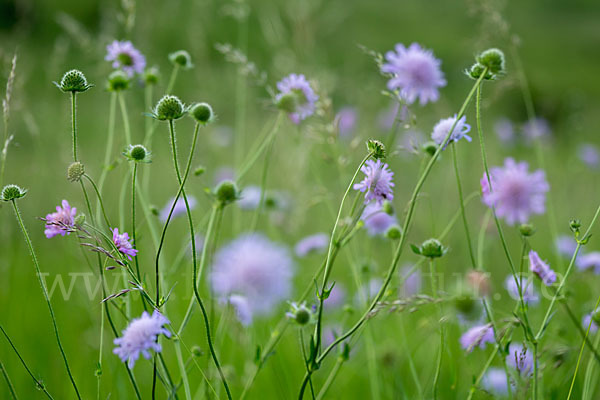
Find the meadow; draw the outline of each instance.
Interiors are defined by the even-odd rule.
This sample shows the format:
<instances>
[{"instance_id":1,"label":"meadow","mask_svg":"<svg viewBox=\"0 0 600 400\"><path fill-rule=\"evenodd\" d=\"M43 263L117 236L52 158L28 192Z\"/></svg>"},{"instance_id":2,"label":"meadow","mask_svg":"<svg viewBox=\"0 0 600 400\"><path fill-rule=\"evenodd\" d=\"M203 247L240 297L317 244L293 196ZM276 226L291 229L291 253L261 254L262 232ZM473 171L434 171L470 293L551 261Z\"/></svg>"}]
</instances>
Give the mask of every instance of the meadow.
<instances>
[{"instance_id":1,"label":"meadow","mask_svg":"<svg viewBox=\"0 0 600 400\"><path fill-rule=\"evenodd\" d=\"M517 2L500 0L369 2L332 0L252 1L121 1L21 0L0 4L0 93L3 103L0 182L0 399L600 399L600 241L600 142L597 137L600 104L598 4L586 0Z\"/></svg>"}]
</instances>

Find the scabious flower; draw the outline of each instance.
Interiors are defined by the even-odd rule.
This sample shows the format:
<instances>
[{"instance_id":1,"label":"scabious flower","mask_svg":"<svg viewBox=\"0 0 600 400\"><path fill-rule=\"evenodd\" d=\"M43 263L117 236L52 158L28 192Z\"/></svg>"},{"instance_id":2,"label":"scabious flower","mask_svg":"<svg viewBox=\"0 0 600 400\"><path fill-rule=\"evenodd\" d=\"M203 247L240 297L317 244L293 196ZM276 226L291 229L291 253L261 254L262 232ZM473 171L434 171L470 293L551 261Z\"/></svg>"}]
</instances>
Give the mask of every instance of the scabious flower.
<instances>
[{"instance_id":1,"label":"scabious flower","mask_svg":"<svg viewBox=\"0 0 600 400\"><path fill-rule=\"evenodd\" d=\"M504 369L495 367L490 367L483 377L481 382L481 386L486 390L498 396L504 396L508 394L507 379L506 373Z\"/></svg>"},{"instance_id":2,"label":"scabious flower","mask_svg":"<svg viewBox=\"0 0 600 400\"><path fill-rule=\"evenodd\" d=\"M452 117L440 120L434 127L430 138L439 146L443 144L446 137L449 133L451 128L455 124L454 128L446 144L446 145L452 142L456 142L462 138L465 138L469 143L473 139L467 135L471 128L469 124L466 123L466 117L464 116L457 120L457 116L456 114Z\"/></svg>"},{"instance_id":3,"label":"scabious flower","mask_svg":"<svg viewBox=\"0 0 600 400\"><path fill-rule=\"evenodd\" d=\"M387 213L382 209L382 205L375 202L370 202L365 208L361 216L361 220L363 220L368 233L371 236L381 235L385 234L390 227L397 224L397 220L396 217Z\"/></svg>"},{"instance_id":4,"label":"scabious flower","mask_svg":"<svg viewBox=\"0 0 600 400\"><path fill-rule=\"evenodd\" d=\"M394 183L392 181L394 173L390 171L387 164L378 159L377 161L369 160L361 167L361 171L366 175L363 181L354 185L353 188L361 192L365 193L365 205L374 200L380 205L386 200L392 200Z\"/></svg>"},{"instance_id":5,"label":"scabious flower","mask_svg":"<svg viewBox=\"0 0 600 400\"><path fill-rule=\"evenodd\" d=\"M216 254L210 278L212 289L221 299L226 299L236 295L244 297L247 303L247 309L251 315L262 315L269 314L282 301L290 297L291 291L291 280L294 270L294 264L287 249L271 241L261 234L244 234L221 248Z\"/></svg>"},{"instance_id":6,"label":"scabious flower","mask_svg":"<svg viewBox=\"0 0 600 400\"><path fill-rule=\"evenodd\" d=\"M236 203L239 208L245 210L253 210L259 207L261 196L261 188L257 186L251 185L253 186L248 186L244 188L241 192L241 197Z\"/></svg>"},{"instance_id":7,"label":"scabious flower","mask_svg":"<svg viewBox=\"0 0 600 400\"><path fill-rule=\"evenodd\" d=\"M304 257L310 253L317 252L322 252L328 248L330 238L328 234L323 232L310 235L305 237L299 241L297 243L295 247L295 254L299 257Z\"/></svg>"},{"instance_id":8,"label":"scabious flower","mask_svg":"<svg viewBox=\"0 0 600 400\"><path fill-rule=\"evenodd\" d=\"M600 311L600 308L597 308L597 309L590 313L584 316L582 320L582 327L586 332L589 326L590 332L589 330L590 334L595 334L598 330L598 325L597 321L598 320L593 317L599 315Z\"/></svg>"},{"instance_id":9,"label":"scabious flower","mask_svg":"<svg viewBox=\"0 0 600 400\"><path fill-rule=\"evenodd\" d=\"M523 346L515 343L511 343L509 347L509 351L506 357L506 362L508 366L516 370L522 376L526 376L530 375L533 369L533 357L531 353Z\"/></svg>"},{"instance_id":10,"label":"scabious flower","mask_svg":"<svg viewBox=\"0 0 600 400\"><path fill-rule=\"evenodd\" d=\"M529 254L530 270L536 274L542 281L546 286L552 285L556 280L556 273L552 270L548 264L541 259L536 251L530 250Z\"/></svg>"},{"instance_id":11,"label":"scabious flower","mask_svg":"<svg viewBox=\"0 0 600 400\"><path fill-rule=\"evenodd\" d=\"M175 218L186 213L185 201L181 195L175 203L171 219ZM163 208L160 213L160 219L164 224L167 220L172 206L176 198L172 197ZM196 198L192 196L187 196L189 206L191 211L195 208L197 204Z\"/></svg>"},{"instance_id":12,"label":"scabious flower","mask_svg":"<svg viewBox=\"0 0 600 400\"><path fill-rule=\"evenodd\" d=\"M278 103L285 94L294 94L296 97L296 103L293 111L289 113L289 117L295 124L299 124L303 120L314 114L316 107L316 103L319 97L316 94L308 81L303 74L294 74L292 73L277 83L277 87L279 91L275 99Z\"/></svg>"},{"instance_id":13,"label":"scabious flower","mask_svg":"<svg viewBox=\"0 0 600 400\"><path fill-rule=\"evenodd\" d=\"M123 333L121 337L114 339L114 344L118 346L112 352L119 356L122 361L128 363L129 368L133 368L141 352L146 359L151 359L150 349L158 353L162 350L161 346L157 341L160 334L170 337L171 333L162 326L170 323L168 319L162 315L159 311L155 310L151 317L145 310L140 318L133 319Z\"/></svg>"},{"instance_id":14,"label":"scabious flower","mask_svg":"<svg viewBox=\"0 0 600 400\"><path fill-rule=\"evenodd\" d=\"M70 206L67 200L62 200L62 207L57 205L55 213L47 214L45 218L45 228L44 232L47 238L51 238L57 235L66 236L75 230L75 224L76 208Z\"/></svg>"},{"instance_id":15,"label":"scabious flower","mask_svg":"<svg viewBox=\"0 0 600 400\"><path fill-rule=\"evenodd\" d=\"M112 68L120 68L130 76L133 76L135 73L142 74L146 65L146 62L145 58L140 51L136 49L130 41L119 41L115 40L106 47L107 53L105 60L114 62L112 64Z\"/></svg>"},{"instance_id":16,"label":"scabious flower","mask_svg":"<svg viewBox=\"0 0 600 400\"><path fill-rule=\"evenodd\" d=\"M127 232L120 234L118 228L112 229L113 235L113 243L121 253L126 255L131 262L132 258L130 257L135 257L139 250L134 249Z\"/></svg>"},{"instance_id":17,"label":"scabious flower","mask_svg":"<svg viewBox=\"0 0 600 400\"><path fill-rule=\"evenodd\" d=\"M431 50L426 50L416 43L412 43L407 49L403 44L397 44L394 51L390 51L385 54L386 63L381 66L381 72L393 75L387 85L389 90L399 90L401 96L407 103L411 104L415 102L418 98L421 105L425 105L428 102L434 102L438 100L439 96L438 88L445 86L446 84L443 73L440 68L441 61L435 58Z\"/></svg>"},{"instance_id":18,"label":"scabious flower","mask_svg":"<svg viewBox=\"0 0 600 400\"><path fill-rule=\"evenodd\" d=\"M233 308L235 310L236 316L240 322L244 326L248 326L252 323L253 317L252 311L249 304L247 299L243 296L233 294L235 295L228 296L227 301Z\"/></svg>"},{"instance_id":19,"label":"scabious flower","mask_svg":"<svg viewBox=\"0 0 600 400\"><path fill-rule=\"evenodd\" d=\"M470 352L476 347L485 348L485 343L494 343L495 339L493 327L489 324L479 326L475 326L471 328L461 336L460 341L462 348L468 352Z\"/></svg>"},{"instance_id":20,"label":"scabious flower","mask_svg":"<svg viewBox=\"0 0 600 400\"><path fill-rule=\"evenodd\" d=\"M578 256L576 262L577 267L581 270L593 270L596 274L600 274L600 252L592 252Z\"/></svg>"},{"instance_id":21,"label":"scabious flower","mask_svg":"<svg viewBox=\"0 0 600 400\"><path fill-rule=\"evenodd\" d=\"M526 139L530 141L547 136L551 133L550 125L546 119L540 117L536 117L538 118L531 119L523 124L522 129L524 135Z\"/></svg>"},{"instance_id":22,"label":"scabious flower","mask_svg":"<svg viewBox=\"0 0 600 400\"><path fill-rule=\"evenodd\" d=\"M510 225L527 222L531 214L544 214L546 194L550 188L543 170L538 170L532 173L528 173L528 164L524 162L516 163L511 157L504 160L504 167L494 167L490 169L491 190L485 173L480 182L482 189L482 200L489 207L495 207L497 215L502 218Z\"/></svg>"},{"instance_id":23,"label":"scabious flower","mask_svg":"<svg viewBox=\"0 0 600 400\"><path fill-rule=\"evenodd\" d=\"M337 114L335 118L337 125L340 137L347 138L351 136L355 129L357 124L358 114L356 109L352 107L343 107Z\"/></svg>"},{"instance_id":24,"label":"scabious flower","mask_svg":"<svg viewBox=\"0 0 600 400\"><path fill-rule=\"evenodd\" d=\"M534 287L530 281L526 279L521 278L519 282L522 292L524 302L530 305L536 305L539 301L539 297ZM520 300L519 289L516 282L513 276L509 275L505 281L505 287L511 297L516 300Z\"/></svg>"},{"instance_id":25,"label":"scabious flower","mask_svg":"<svg viewBox=\"0 0 600 400\"><path fill-rule=\"evenodd\" d=\"M572 235L560 235L556 240L555 244L558 251L561 255L567 258L571 258L576 250L577 244L575 240Z\"/></svg>"},{"instance_id":26,"label":"scabious flower","mask_svg":"<svg viewBox=\"0 0 600 400\"><path fill-rule=\"evenodd\" d=\"M579 147L577 154L580 160L588 166L592 168L597 168L600 164L600 153L597 147L591 144L584 144Z\"/></svg>"}]
</instances>

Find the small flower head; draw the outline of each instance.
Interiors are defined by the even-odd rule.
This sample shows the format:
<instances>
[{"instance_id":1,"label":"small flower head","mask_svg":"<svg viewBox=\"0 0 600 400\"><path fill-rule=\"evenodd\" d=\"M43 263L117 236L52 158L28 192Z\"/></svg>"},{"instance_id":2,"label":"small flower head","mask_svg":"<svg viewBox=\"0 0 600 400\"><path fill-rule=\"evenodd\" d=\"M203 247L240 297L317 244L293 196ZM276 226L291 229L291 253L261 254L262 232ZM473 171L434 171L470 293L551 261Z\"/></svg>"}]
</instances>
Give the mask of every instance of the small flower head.
<instances>
[{"instance_id":1,"label":"small flower head","mask_svg":"<svg viewBox=\"0 0 600 400\"><path fill-rule=\"evenodd\" d=\"M489 324L473 327L463 334L460 339L461 345L465 351L470 352L476 347L485 348L486 343L494 343L495 339L493 327Z\"/></svg>"},{"instance_id":2,"label":"small flower head","mask_svg":"<svg viewBox=\"0 0 600 400\"><path fill-rule=\"evenodd\" d=\"M381 72L392 75L387 85L389 90L399 90L401 96L407 103L412 104L418 99L421 105L431 102L437 101L439 97L438 89L446 85L443 73L440 69L441 61L435 58L432 51L424 49L417 43L413 43L407 48L402 44L397 44L394 51L387 52L385 56L386 62L381 67Z\"/></svg>"},{"instance_id":3,"label":"small flower head","mask_svg":"<svg viewBox=\"0 0 600 400\"><path fill-rule=\"evenodd\" d=\"M151 153L141 144L135 145L129 145L122 154L130 161L147 163L151 163L150 158Z\"/></svg>"},{"instance_id":4,"label":"small flower head","mask_svg":"<svg viewBox=\"0 0 600 400\"><path fill-rule=\"evenodd\" d=\"M529 255L530 270L536 274L542 281L546 286L552 285L556 280L556 274L549 266L546 262L542 261L537 252L533 250L530 250Z\"/></svg>"},{"instance_id":5,"label":"small flower head","mask_svg":"<svg viewBox=\"0 0 600 400\"><path fill-rule=\"evenodd\" d=\"M489 72L495 75L503 74L505 71L505 58L504 53L500 50L496 48L491 48L486 50L479 54L476 58L477 63L484 67L488 69Z\"/></svg>"},{"instance_id":6,"label":"small flower head","mask_svg":"<svg viewBox=\"0 0 600 400\"><path fill-rule=\"evenodd\" d=\"M304 75L291 74L276 84L279 92L276 96L275 101L278 107L287 112L293 123L298 124L303 120L314 114L316 107L316 103L319 98Z\"/></svg>"},{"instance_id":7,"label":"small flower head","mask_svg":"<svg viewBox=\"0 0 600 400\"><path fill-rule=\"evenodd\" d=\"M471 78L475 80L478 80L484 72L485 71L485 67L478 63L474 63L469 69L465 70L465 74ZM488 69L483 79L487 80L491 80L495 79L495 75Z\"/></svg>"},{"instance_id":8,"label":"small flower head","mask_svg":"<svg viewBox=\"0 0 600 400\"><path fill-rule=\"evenodd\" d=\"M129 368L133 368L141 353L147 359L152 358L149 350L153 350L158 353L162 350L161 346L158 342L158 338L160 334L170 337L171 333L163 326L170 323L168 319L162 315L159 311L155 310L151 317L145 310L140 318L133 319L124 331L121 337L114 339L114 343L117 347L112 351L123 361L128 363Z\"/></svg>"},{"instance_id":9,"label":"small flower head","mask_svg":"<svg viewBox=\"0 0 600 400\"><path fill-rule=\"evenodd\" d=\"M124 232L120 235L118 228L112 229L113 235L113 242L118 251L127 256L130 261L133 259L130 257L135 257L139 250L134 249L130 239L128 233Z\"/></svg>"},{"instance_id":10,"label":"small flower head","mask_svg":"<svg viewBox=\"0 0 600 400\"><path fill-rule=\"evenodd\" d=\"M173 65L179 66L185 69L189 69L193 67L192 59L190 55L187 51L183 50L179 50L172 53L167 56Z\"/></svg>"},{"instance_id":11,"label":"small flower head","mask_svg":"<svg viewBox=\"0 0 600 400\"><path fill-rule=\"evenodd\" d=\"M75 231L75 221L77 212L76 208L70 206L67 200L63 200L60 206L56 206L56 212L46 215L45 219L45 228L44 232L47 238L51 238L58 235L65 236Z\"/></svg>"},{"instance_id":12,"label":"small flower head","mask_svg":"<svg viewBox=\"0 0 600 400\"><path fill-rule=\"evenodd\" d=\"M534 235L536 231L535 227L531 224L527 223L519 225L519 231L522 236L525 237L530 237Z\"/></svg>"},{"instance_id":13,"label":"small flower head","mask_svg":"<svg viewBox=\"0 0 600 400\"><path fill-rule=\"evenodd\" d=\"M438 258L443 256L447 251L447 250L438 239L432 238L426 240L422 243L420 247L413 246L413 251L416 253L428 258Z\"/></svg>"},{"instance_id":14,"label":"small flower head","mask_svg":"<svg viewBox=\"0 0 600 400\"><path fill-rule=\"evenodd\" d=\"M109 91L118 91L125 90L129 87L130 81L130 76L122 70L114 70L109 76L107 82L107 87Z\"/></svg>"},{"instance_id":15,"label":"small flower head","mask_svg":"<svg viewBox=\"0 0 600 400\"><path fill-rule=\"evenodd\" d=\"M540 301L539 296L534 286L531 281L525 278L520 278L518 287L517 283L512 275L509 275L505 281L505 287L509 294L512 299L516 300L520 300L519 285L520 286L524 302L529 305L535 305Z\"/></svg>"},{"instance_id":16,"label":"small flower head","mask_svg":"<svg viewBox=\"0 0 600 400\"><path fill-rule=\"evenodd\" d=\"M400 226L395 224L388 228L386 232L385 233L386 237L391 240L399 240L402 236L402 230Z\"/></svg>"},{"instance_id":17,"label":"small flower head","mask_svg":"<svg viewBox=\"0 0 600 400\"><path fill-rule=\"evenodd\" d=\"M456 114L452 117L440 120L434 127L431 136L432 140L439 146L443 145L446 137L449 137L445 145L446 145L452 142L456 142L464 137L469 143L472 139L467 134L471 129L470 125L466 123L466 117L464 116L457 120L457 116ZM451 128L453 133L449 135ZM452 129L453 125L455 129Z\"/></svg>"},{"instance_id":18,"label":"small flower head","mask_svg":"<svg viewBox=\"0 0 600 400\"><path fill-rule=\"evenodd\" d=\"M506 357L506 361L507 365L514 369L522 376L529 376L533 369L533 357L531 353L522 345L512 343L509 347L509 351Z\"/></svg>"},{"instance_id":19,"label":"small flower head","mask_svg":"<svg viewBox=\"0 0 600 400\"><path fill-rule=\"evenodd\" d=\"M220 182L215 190L215 194L216 198L221 205L225 205L230 204L236 201L240 197L239 192L237 186L234 181L229 180L225 180Z\"/></svg>"},{"instance_id":20,"label":"small flower head","mask_svg":"<svg viewBox=\"0 0 600 400\"><path fill-rule=\"evenodd\" d=\"M175 120L181 118L185 114L186 110L185 106L177 96L169 95L165 95L159 100L154 109L152 115L155 118L162 121L167 120Z\"/></svg>"},{"instance_id":21,"label":"small flower head","mask_svg":"<svg viewBox=\"0 0 600 400\"><path fill-rule=\"evenodd\" d=\"M204 125L213 121L214 117L213 108L207 103L203 102L201 103L197 103L191 106L188 112L196 121Z\"/></svg>"},{"instance_id":22,"label":"small flower head","mask_svg":"<svg viewBox=\"0 0 600 400\"><path fill-rule=\"evenodd\" d=\"M429 156L433 156L436 152L438 150L439 146L435 141L428 141L422 144L421 148L424 153L428 154Z\"/></svg>"},{"instance_id":23,"label":"small flower head","mask_svg":"<svg viewBox=\"0 0 600 400\"><path fill-rule=\"evenodd\" d=\"M143 80L146 85L156 85L158 82L160 78L160 73L158 68L154 66L146 69L143 74Z\"/></svg>"},{"instance_id":24,"label":"small flower head","mask_svg":"<svg viewBox=\"0 0 600 400\"><path fill-rule=\"evenodd\" d=\"M532 173L528 173L528 164L524 162L517 163L511 158L507 158L504 163L504 167L494 167L490 169L491 190L486 174L482 177L481 182L483 202L489 207L495 207L498 217L503 218L510 225L527 222L531 214L544 214L546 193L550 189L543 170L538 170Z\"/></svg>"},{"instance_id":25,"label":"small flower head","mask_svg":"<svg viewBox=\"0 0 600 400\"><path fill-rule=\"evenodd\" d=\"M361 167L361 171L367 176L361 182L354 185L353 188L361 192L365 193L365 205L374 200L380 205L386 200L392 200L394 183L392 181L394 173L388 169L388 165L379 160L369 160Z\"/></svg>"},{"instance_id":26,"label":"small flower head","mask_svg":"<svg viewBox=\"0 0 600 400\"><path fill-rule=\"evenodd\" d=\"M314 321L314 316L313 311L307 308L305 303L298 304L293 301L290 305L290 311L286 312L286 316L294 321L298 324L302 326L306 325Z\"/></svg>"},{"instance_id":27,"label":"small flower head","mask_svg":"<svg viewBox=\"0 0 600 400\"><path fill-rule=\"evenodd\" d=\"M24 197L28 191L25 189L23 189L18 186L13 184L5 185L0 194L0 200L7 202L15 200Z\"/></svg>"},{"instance_id":28,"label":"small flower head","mask_svg":"<svg viewBox=\"0 0 600 400\"><path fill-rule=\"evenodd\" d=\"M138 74L142 74L146 65L146 60L142 53L134 47L130 41L119 41L115 40L106 47L107 53L105 60L108 61L112 61L112 67L116 69L121 69L130 77L137 73Z\"/></svg>"},{"instance_id":29,"label":"small flower head","mask_svg":"<svg viewBox=\"0 0 600 400\"><path fill-rule=\"evenodd\" d=\"M69 166L67 170L67 180L71 182L76 182L80 181L82 176L85 174L85 170L84 165L80 162L74 162L69 165Z\"/></svg>"},{"instance_id":30,"label":"small flower head","mask_svg":"<svg viewBox=\"0 0 600 400\"><path fill-rule=\"evenodd\" d=\"M86 77L80 70L73 69L65 73L61 79L60 83L54 82L54 83L61 91L66 92L70 92L74 93L79 92L85 92L95 85L88 84Z\"/></svg>"},{"instance_id":31,"label":"small flower head","mask_svg":"<svg viewBox=\"0 0 600 400\"><path fill-rule=\"evenodd\" d=\"M329 242L330 236L323 232L322 233L318 233L305 237L299 241L297 243L295 247L295 254L299 257L304 257L311 253L320 253L327 249Z\"/></svg>"},{"instance_id":32,"label":"small flower head","mask_svg":"<svg viewBox=\"0 0 600 400\"><path fill-rule=\"evenodd\" d=\"M367 146L367 150L371 153L374 158L378 160L381 159L385 159L386 155L386 152L385 145L381 142L377 140L373 139L369 139L366 144Z\"/></svg>"}]
</instances>

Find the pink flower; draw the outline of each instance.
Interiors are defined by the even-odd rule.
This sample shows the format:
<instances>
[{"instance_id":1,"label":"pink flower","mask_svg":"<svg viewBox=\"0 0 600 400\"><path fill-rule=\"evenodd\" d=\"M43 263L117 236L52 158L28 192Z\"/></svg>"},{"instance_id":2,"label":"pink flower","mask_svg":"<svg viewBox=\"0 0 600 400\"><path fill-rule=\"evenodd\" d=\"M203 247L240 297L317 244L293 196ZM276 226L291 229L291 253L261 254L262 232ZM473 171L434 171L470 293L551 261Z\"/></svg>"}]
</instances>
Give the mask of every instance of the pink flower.
<instances>
[{"instance_id":1,"label":"pink flower","mask_svg":"<svg viewBox=\"0 0 600 400\"><path fill-rule=\"evenodd\" d=\"M66 236L75 230L74 221L76 214L76 208L72 208L66 200L62 200L62 207L58 206L56 208L56 212L47 215L45 219L46 223L44 232L47 238L51 238L57 235Z\"/></svg>"},{"instance_id":2,"label":"pink flower","mask_svg":"<svg viewBox=\"0 0 600 400\"><path fill-rule=\"evenodd\" d=\"M115 245L121 253L127 255L128 259L132 260L131 256L135 257L139 250L134 249L129 237L128 233L125 232L120 235L117 227L112 230L113 234L113 241Z\"/></svg>"}]
</instances>

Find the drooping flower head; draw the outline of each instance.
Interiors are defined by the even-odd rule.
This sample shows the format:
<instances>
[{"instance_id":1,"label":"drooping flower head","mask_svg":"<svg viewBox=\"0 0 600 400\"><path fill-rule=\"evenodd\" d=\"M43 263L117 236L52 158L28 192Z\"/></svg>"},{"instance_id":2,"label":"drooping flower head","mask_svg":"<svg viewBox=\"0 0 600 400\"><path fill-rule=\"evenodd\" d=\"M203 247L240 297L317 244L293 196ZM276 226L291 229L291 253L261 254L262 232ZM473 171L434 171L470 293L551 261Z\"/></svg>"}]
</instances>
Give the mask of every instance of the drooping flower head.
<instances>
[{"instance_id":1,"label":"drooping flower head","mask_svg":"<svg viewBox=\"0 0 600 400\"><path fill-rule=\"evenodd\" d=\"M377 161L369 160L361 167L361 171L366 175L363 181L354 185L353 188L361 192L365 193L365 204L367 204L373 200L380 205L386 200L392 200L394 183L392 181L394 173L389 169L387 164L378 159Z\"/></svg>"},{"instance_id":2,"label":"drooping flower head","mask_svg":"<svg viewBox=\"0 0 600 400\"><path fill-rule=\"evenodd\" d=\"M339 136L345 138L349 138L355 130L357 123L358 115L357 110L353 107L343 107L337 114L335 120L336 120L339 133Z\"/></svg>"},{"instance_id":3,"label":"drooping flower head","mask_svg":"<svg viewBox=\"0 0 600 400\"><path fill-rule=\"evenodd\" d=\"M57 235L65 236L74 231L75 227L76 208L70 206L67 200L62 200L62 206L56 206L56 212L46 215L45 220L45 230L44 232L47 238L51 238Z\"/></svg>"},{"instance_id":4,"label":"drooping flower head","mask_svg":"<svg viewBox=\"0 0 600 400\"><path fill-rule=\"evenodd\" d=\"M142 74L146 65L146 61L145 58L140 51L136 49L130 41L119 41L115 40L107 46L107 54L105 58L106 61L112 61L112 67L115 68L121 69L131 77L136 73L138 74Z\"/></svg>"},{"instance_id":5,"label":"drooping flower head","mask_svg":"<svg viewBox=\"0 0 600 400\"><path fill-rule=\"evenodd\" d=\"M489 324L485 324L487 325L475 326L471 328L461 336L460 341L462 347L465 351L470 352L476 347L485 348L486 343L494 343L495 339L493 327Z\"/></svg>"},{"instance_id":6,"label":"drooping flower head","mask_svg":"<svg viewBox=\"0 0 600 400\"><path fill-rule=\"evenodd\" d=\"M421 105L438 100L439 96L438 88L445 86L446 84L443 73L440 68L441 61L435 58L432 51L422 48L418 43L413 43L407 48L402 44L397 44L394 51L390 51L385 54L386 63L382 64L381 71L393 75L387 85L390 90L399 90L401 96L407 103L411 104L415 102L418 98Z\"/></svg>"},{"instance_id":7,"label":"drooping flower head","mask_svg":"<svg viewBox=\"0 0 600 400\"><path fill-rule=\"evenodd\" d=\"M509 351L506 357L506 361L507 365L514 369L522 376L526 376L530 375L533 369L533 357L531 353L523 346L515 343L511 343L509 347Z\"/></svg>"},{"instance_id":8,"label":"drooping flower head","mask_svg":"<svg viewBox=\"0 0 600 400\"><path fill-rule=\"evenodd\" d=\"M489 207L495 207L498 216L505 219L506 224L527 223L531 214L543 214L545 210L546 193L550 188L543 170L538 170L532 173L528 173L528 164L524 162L517 163L511 158L506 158L503 167L494 167L490 169L491 191L486 175L481 179L482 197L483 202Z\"/></svg>"},{"instance_id":9,"label":"drooping flower head","mask_svg":"<svg viewBox=\"0 0 600 400\"><path fill-rule=\"evenodd\" d=\"M171 214L171 219L175 218L186 213L185 200L180 196L175 204L172 215ZM173 205L175 199L173 196L167 203L163 208L160 213L160 219L163 223L167 221L171 208ZM191 211L195 208L197 204L196 198L192 196L187 196L189 206Z\"/></svg>"},{"instance_id":10,"label":"drooping flower head","mask_svg":"<svg viewBox=\"0 0 600 400\"><path fill-rule=\"evenodd\" d=\"M440 120L434 127L430 138L439 146L443 144L446 137L454 124L454 128L446 144L446 145L452 142L456 142L464 137L469 143L473 139L467 135L471 128L469 124L466 123L466 117L464 116L457 120L457 116L456 114L452 117Z\"/></svg>"},{"instance_id":11,"label":"drooping flower head","mask_svg":"<svg viewBox=\"0 0 600 400\"><path fill-rule=\"evenodd\" d=\"M322 252L328 248L329 243L330 239L329 235L323 232L322 232L307 236L302 239L298 241L295 247L295 254L299 257L304 257L310 253L317 252Z\"/></svg>"},{"instance_id":12,"label":"drooping flower head","mask_svg":"<svg viewBox=\"0 0 600 400\"><path fill-rule=\"evenodd\" d=\"M296 74L292 73L277 83L277 88L279 92L276 97L276 102L279 102L286 95L291 94L295 95L294 99L295 99L293 110L289 110L289 117L295 124L299 124L303 120L312 115L315 111L317 101L319 97L316 94L308 81L303 74Z\"/></svg>"},{"instance_id":13,"label":"drooping flower head","mask_svg":"<svg viewBox=\"0 0 600 400\"><path fill-rule=\"evenodd\" d=\"M137 255L138 250L134 249L127 232L120 234L118 228L112 229L113 235L113 243L121 253L126 255L130 261L131 259Z\"/></svg>"},{"instance_id":14,"label":"drooping flower head","mask_svg":"<svg viewBox=\"0 0 600 400\"><path fill-rule=\"evenodd\" d=\"M244 297L247 303L247 310L253 315L264 315L272 312L274 308L282 301L289 298L291 293L291 280L294 270L294 265L287 249L271 241L260 234L244 234L223 247L217 252L212 268L210 279L213 291L222 299L231 299L232 294Z\"/></svg>"},{"instance_id":15,"label":"drooping flower head","mask_svg":"<svg viewBox=\"0 0 600 400\"><path fill-rule=\"evenodd\" d=\"M600 274L600 252L596 251L592 252L578 256L576 262L577 267L581 270L593 270L596 274Z\"/></svg>"},{"instance_id":16,"label":"drooping flower head","mask_svg":"<svg viewBox=\"0 0 600 400\"><path fill-rule=\"evenodd\" d=\"M397 221L396 217L387 213L383 210L382 205L376 202L370 202L365 208L361 217L361 220L363 220L369 236L384 235L391 226L397 225Z\"/></svg>"},{"instance_id":17,"label":"drooping flower head","mask_svg":"<svg viewBox=\"0 0 600 400\"><path fill-rule=\"evenodd\" d=\"M539 301L539 296L533 285L531 281L521 278L519 284L521 287L524 302L530 305L536 305ZM513 276L509 275L505 281L505 287L511 297L515 300L520 300L519 289L515 280Z\"/></svg>"},{"instance_id":18,"label":"drooping flower head","mask_svg":"<svg viewBox=\"0 0 600 400\"><path fill-rule=\"evenodd\" d=\"M150 349L158 353L162 350L161 346L157 341L160 334L170 337L171 333L163 326L170 323L168 319L155 309L151 317L145 310L140 318L133 319L123 333L121 337L114 339L114 344L118 346L113 350L114 354L118 355L121 360L128 363L129 368L133 368L141 353L147 359L151 359Z\"/></svg>"},{"instance_id":19,"label":"drooping flower head","mask_svg":"<svg viewBox=\"0 0 600 400\"><path fill-rule=\"evenodd\" d=\"M530 249L529 256L530 270L536 274L542 281L546 286L552 285L556 280L556 273L552 270L548 264L541 259L536 251Z\"/></svg>"}]
</instances>

